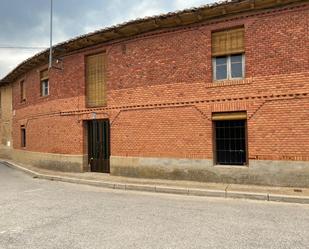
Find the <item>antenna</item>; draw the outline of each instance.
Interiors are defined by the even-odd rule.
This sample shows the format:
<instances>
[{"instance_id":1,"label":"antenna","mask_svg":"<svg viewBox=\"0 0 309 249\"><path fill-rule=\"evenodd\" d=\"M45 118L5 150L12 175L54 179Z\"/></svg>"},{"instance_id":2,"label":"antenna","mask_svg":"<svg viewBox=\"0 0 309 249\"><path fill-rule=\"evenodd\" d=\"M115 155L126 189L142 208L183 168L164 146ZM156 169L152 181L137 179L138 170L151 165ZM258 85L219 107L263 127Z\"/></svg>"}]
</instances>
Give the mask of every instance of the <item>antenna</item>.
<instances>
[{"instance_id":1,"label":"antenna","mask_svg":"<svg viewBox=\"0 0 309 249\"><path fill-rule=\"evenodd\" d=\"M53 68L52 67L52 63L53 57L52 59L53 55L52 55L53 53L52 49L53 37L53 0L50 0L50 46L49 63L49 69Z\"/></svg>"}]
</instances>

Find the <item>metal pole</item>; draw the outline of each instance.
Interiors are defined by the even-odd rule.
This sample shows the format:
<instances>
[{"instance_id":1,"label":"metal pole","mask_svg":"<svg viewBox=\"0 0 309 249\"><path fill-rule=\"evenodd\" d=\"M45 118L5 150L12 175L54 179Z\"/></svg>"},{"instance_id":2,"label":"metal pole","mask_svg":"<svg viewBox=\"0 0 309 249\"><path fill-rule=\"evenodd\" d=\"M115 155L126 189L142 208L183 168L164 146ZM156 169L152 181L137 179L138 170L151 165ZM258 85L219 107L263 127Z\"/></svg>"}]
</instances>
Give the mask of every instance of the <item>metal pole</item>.
<instances>
[{"instance_id":1,"label":"metal pole","mask_svg":"<svg viewBox=\"0 0 309 249\"><path fill-rule=\"evenodd\" d=\"M53 58L51 57L53 57L52 53L53 53L52 49L53 37L53 0L50 0L50 47L49 64L49 69L53 68L52 67L52 62Z\"/></svg>"}]
</instances>

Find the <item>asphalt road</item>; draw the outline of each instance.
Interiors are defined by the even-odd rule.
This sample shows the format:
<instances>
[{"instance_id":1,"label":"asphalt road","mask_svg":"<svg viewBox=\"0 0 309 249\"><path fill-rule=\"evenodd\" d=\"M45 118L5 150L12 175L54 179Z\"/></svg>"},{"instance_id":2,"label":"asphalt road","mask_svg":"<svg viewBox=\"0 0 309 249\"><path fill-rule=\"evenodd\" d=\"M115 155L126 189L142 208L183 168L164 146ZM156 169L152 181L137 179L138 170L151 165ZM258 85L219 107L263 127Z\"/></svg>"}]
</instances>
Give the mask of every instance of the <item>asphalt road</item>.
<instances>
[{"instance_id":1,"label":"asphalt road","mask_svg":"<svg viewBox=\"0 0 309 249\"><path fill-rule=\"evenodd\" d=\"M309 205L274 203L258 201L235 200L182 196L162 194L109 190L94 187L34 179L29 176L0 164L0 248L6 249L15 248L33 248L37 249L46 248L62 248L77 249L106 248L110 249L117 248L131 249L142 248L175 248L179 249L200 248L309 248Z\"/></svg>"}]
</instances>

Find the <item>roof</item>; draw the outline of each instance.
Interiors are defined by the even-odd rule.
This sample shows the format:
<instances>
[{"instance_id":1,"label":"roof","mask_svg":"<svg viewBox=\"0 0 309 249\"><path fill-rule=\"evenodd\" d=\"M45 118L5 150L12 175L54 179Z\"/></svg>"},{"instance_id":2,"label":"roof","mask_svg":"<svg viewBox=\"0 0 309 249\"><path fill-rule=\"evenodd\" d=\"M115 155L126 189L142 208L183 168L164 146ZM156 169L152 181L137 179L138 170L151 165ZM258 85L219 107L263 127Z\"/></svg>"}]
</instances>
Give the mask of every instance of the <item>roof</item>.
<instances>
[{"instance_id":1,"label":"roof","mask_svg":"<svg viewBox=\"0 0 309 249\"><path fill-rule=\"evenodd\" d=\"M143 18L95 31L66 41L53 46L53 53L55 57L61 57L70 52L119 39L127 38L148 32L169 28L178 27L201 22L212 19L245 12L271 8L282 6L293 3L308 1L306 0L227 0L229 1L219 2L202 6L198 8L193 8L175 12L171 12L166 14ZM12 82L17 79L30 70L37 67L48 63L49 49L47 49L20 63L17 67L7 74L4 78L0 80L0 85L3 84Z\"/></svg>"}]
</instances>

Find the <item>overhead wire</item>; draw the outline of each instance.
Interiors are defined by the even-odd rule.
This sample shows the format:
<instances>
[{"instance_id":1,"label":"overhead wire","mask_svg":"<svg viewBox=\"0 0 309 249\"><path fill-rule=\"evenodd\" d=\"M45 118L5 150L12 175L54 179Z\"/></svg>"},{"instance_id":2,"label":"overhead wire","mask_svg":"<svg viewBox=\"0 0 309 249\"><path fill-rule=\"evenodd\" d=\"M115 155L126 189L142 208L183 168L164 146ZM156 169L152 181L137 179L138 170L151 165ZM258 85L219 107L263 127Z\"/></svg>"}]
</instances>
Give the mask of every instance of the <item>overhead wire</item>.
<instances>
[{"instance_id":1,"label":"overhead wire","mask_svg":"<svg viewBox=\"0 0 309 249\"><path fill-rule=\"evenodd\" d=\"M49 47L35 47L19 46L0 46L0 49L11 49L15 50L13 49L29 50L35 50L46 49Z\"/></svg>"}]
</instances>

